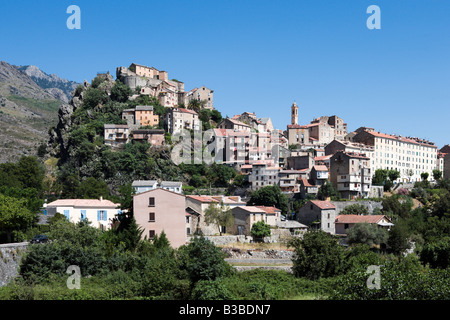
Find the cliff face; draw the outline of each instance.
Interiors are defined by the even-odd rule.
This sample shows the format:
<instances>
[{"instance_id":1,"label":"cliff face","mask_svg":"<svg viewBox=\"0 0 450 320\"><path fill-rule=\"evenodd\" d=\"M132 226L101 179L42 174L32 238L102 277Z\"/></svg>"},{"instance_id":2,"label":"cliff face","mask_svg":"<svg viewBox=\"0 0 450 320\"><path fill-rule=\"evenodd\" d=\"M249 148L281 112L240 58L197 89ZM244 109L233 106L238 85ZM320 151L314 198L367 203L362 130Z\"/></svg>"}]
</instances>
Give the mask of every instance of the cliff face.
<instances>
[{"instance_id":1,"label":"cliff face","mask_svg":"<svg viewBox=\"0 0 450 320\"><path fill-rule=\"evenodd\" d=\"M78 87L73 93L73 95L68 103L61 104L58 110L58 115L57 124L48 131L49 137L47 144L47 152L53 157L65 159L69 157L68 134L73 125L72 115L83 103L83 99L85 98L86 90L91 86L89 82L84 81L83 85ZM104 80L101 85L101 89L105 91L109 96L111 93L111 89L115 82L113 78L110 74L98 76L105 79Z\"/></svg>"},{"instance_id":2,"label":"cliff face","mask_svg":"<svg viewBox=\"0 0 450 320\"><path fill-rule=\"evenodd\" d=\"M57 118L57 111L62 101L49 92L39 86L26 74L15 67L1 60L0 65L0 162L5 162L14 161L24 155L35 155L39 145L45 142L47 136L48 128L54 124Z\"/></svg>"}]
</instances>

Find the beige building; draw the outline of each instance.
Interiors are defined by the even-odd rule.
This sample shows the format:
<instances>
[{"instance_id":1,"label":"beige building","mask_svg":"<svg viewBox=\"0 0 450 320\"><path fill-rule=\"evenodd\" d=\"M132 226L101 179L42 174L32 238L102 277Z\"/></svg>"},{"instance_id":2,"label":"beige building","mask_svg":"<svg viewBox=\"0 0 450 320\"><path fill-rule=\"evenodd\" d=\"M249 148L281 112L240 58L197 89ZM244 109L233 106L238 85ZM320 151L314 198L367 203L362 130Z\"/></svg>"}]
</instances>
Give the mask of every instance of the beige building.
<instances>
[{"instance_id":1,"label":"beige building","mask_svg":"<svg viewBox=\"0 0 450 320\"><path fill-rule=\"evenodd\" d=\"M128 142L129 140L129 129L128 125L105 124L104 125L104 143L112 147L118 147Z\"/></svg>"},{"instance_id":2,"label":"beige building","mask_svg":"<svg viewBox=\"0 0 450 320\"><path fill-rule=\"evenodd\" d=\"M214 235L219 233L219 228L215 225L206 224L205 219L205 212L211 204L214 204L220 206L221 202L227 208L232 209L236 207L241 207L246 205L239 196L220 196L198 195L187 195L186 198L186 204L187 212L191 213L189 217L186 222L189 224L189 229L191 234L196 233L200 233L204 235ZM229 231L221 229L222 232L227 232Z\"/></svg>"},{"instance_id":3,"label":"beige building","mask_svg":"<svg viewBox=\"0 0 450 320\"><path fill-rule=\"evenodd\" d=\"M214 109L213 101L213 97L214 91L204 86L203 86L199 88L195 88L185 93L184 98L184 105L188 105L191 100L195 100L200 101L206 103L202 106L206 109L210 109L210 110Z\"/></svg>"},{"instance_id":4,"label":"beige building","mask_svg":"<svg viewBox=\"0 0 450 320\"><path fill-rule=\"evenodd\" d=\"M392 169L400 172L399 182L410 182L421 181L421 174L425 172L429 173L429 179L433 180L432 171L437 167L437 148L435 144L429 141L417 138L405 137L381 133L369 128L359 128L357 133L353 138L353 142L358 142L373 147L374 154L371 165L373 173L378 169Z\"/></svg>"},{"instance_id":5,"label":"beige building","mask_svg":"<svg viewBox=\"0 0 450 320\"><path fill-rule=\"evenodd\" d=\"M133 63L129 66L129 70L130 70L135 73L139 76L143 77L156 79L161 80L168 80L168 75L166 71L160 71L154 67L150 67L141 65L134 63Z\"/></svg>"},{"instance_id":6,"label":"beige building","mask_svg":"<svg viewBox=\"0 0 450 320\"><path fill-rule=\"evenodd\" d=\"M189 109L179 108L170 108L166 113L164 117L165 126L166 130L172 134L176 133L180 133L184 129L188 129L196 131L201 130L200 123L198 115L195 111Z\"/></svg>"},{"instance_id":7,"label":"beige building","mask_svg":"<svg viewBox=\"0 0 450 320\"><path fill-rule=\"evenodd\" d=\"M232 209L232 213L234 217L234 225L230 232L237 235L243 235L250 236L252 226L259 221L263 221L271 226L276 226L281 220L281 210L274 207L254 206L240 206Z\"/></svg>"},{"instance_id":8,"label":"beige building","mask_svg":"<svg viewBox=\"0 0 450 320\"><path fill-rule=\"evenodd\" d=\"M162 188L158 188L140 193L133 196L133 209L134 217L138 226L143 230L142 238L153 239L155 235L160 235L163 230L172 247L177 248L182 245L186 244L187 239L186 220L186 211L185 207L186 203L185 196L181 194L166 190Z\"/></svg>"},{"instance_id":9,"label":"beige building","mask_svg":"<svg viewBox=\"0 0 450 320\"><path fill-rule=\"evenodd\" d=\"M221 129L227 129L235 131L242 131L251 132L251 126L245 123L235 120L227 118L225 119L224 119L218 124L218 128Z\"/></svg>"},{"instance_id":10,"label":"beige building","mask_svg":"<svg viewBox=\"0 0 450 320\"><path fill-rule=\"evenodd\" d=\"M44 213L47 217L51 217L58 213L63 214L67 220L73 223L77 223L81 221L89 221L91 226L105 230L111 228L111 220L117 216L120 212L120 204L111 202L111 201L102 198L98 199L60 199L44 205Z\"/></svg>"}]
</instances>

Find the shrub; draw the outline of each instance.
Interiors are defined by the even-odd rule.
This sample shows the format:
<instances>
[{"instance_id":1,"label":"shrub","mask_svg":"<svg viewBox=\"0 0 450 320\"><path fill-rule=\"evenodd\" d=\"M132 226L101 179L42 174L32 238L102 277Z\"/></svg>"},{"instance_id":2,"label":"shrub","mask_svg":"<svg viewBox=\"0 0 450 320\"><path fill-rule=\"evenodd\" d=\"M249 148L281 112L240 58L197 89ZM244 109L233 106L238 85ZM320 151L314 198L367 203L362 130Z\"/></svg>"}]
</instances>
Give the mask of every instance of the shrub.
<instances>
[{"instance_id":1,"label":"shrub","mask_svg":"<svg viewBox=\"0 0 450 320\"><path fill-rule=\"evenodd\" d=\"M291 241L289 245L294 247L293 268L292 268L295 275L299 277L305 277L313 280L323 277L330 277L340 274L344 266L343 262L344 254L343 248L338 243L336 239L325 232L320 230L316 231L309 231L304 235L303 239L295 239Z\"/></svg>"}]
</instances>

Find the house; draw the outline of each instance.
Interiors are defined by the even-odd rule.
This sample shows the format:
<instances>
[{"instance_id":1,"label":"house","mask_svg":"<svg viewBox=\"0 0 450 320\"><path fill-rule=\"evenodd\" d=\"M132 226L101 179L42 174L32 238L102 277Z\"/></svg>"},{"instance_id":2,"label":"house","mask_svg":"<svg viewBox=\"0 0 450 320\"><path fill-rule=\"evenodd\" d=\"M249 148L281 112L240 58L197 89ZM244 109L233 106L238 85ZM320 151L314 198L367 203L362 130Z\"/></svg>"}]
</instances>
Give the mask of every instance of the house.
<instances>
[{"instance_id":1,"label":"house","mask_svg":"<svg viewBox=\"0 0 450 320\"><path fill-rule=\"evenodd\" d=\"M47 204L44 210L48 218L54 216L57 212L64 215L69 222L77 223L84 220L88 220L92 226L105 230L110 228L111 219L120 213L120 204L111 202L100 197L100 199L59 199Z\"/></svg>"},{"instance_id":2,"label":"house","mask_svg":"<svg viewBox=\"0 0 450 320\"><path fill-rule=\"evenodd\" d=\"M227 118L225 119L224 119L218 124L218 128L221 129L229 129L235 131L242 131L251 132L251 126L245 123L241 122L240 121Z\"/></svg>"},{"instance_id":3,"label":"house","mask_svg":"<svg viewBox=\"0 0 450 320\"><path fill-rule=\"evenodd\" d=\"M299 183L299 187L300 197L303 199L308 198L308 196L310 196L314 197L317 195L319 188L319 187L310 183L307 178L300 178Z\"/></svg>"},{"instance_id":4,"label":"house","mask_svg":"<svg viewBox=\"0 0 450 320\"><path fill-rule=\"evenodd\" d=\"M310 173L310 180L313 185L315 185L319 187L323 185L328 179L329 174L328 169L325 165L314 165L311 170Z\"/></svg>"},{"instance_id":5,"label":"house","mask_svg":"<svg viewBox=\"0 0 450 320\"><path fill-rule=\"evenodd\" d=\"M160 235L163 230L172 247L176 248L185 244L187 239L186 220L186 201L184 195L160 188L151 190L140 193L133 196L133 213L137 224L143 231L142 238L153 239L155 235Z\"/></svg>"},{"instance_id":6,"label":"house","mask_svg":"<svg viewBox=\"0 0 450 320\"><path fill-rule=\"evenodd\" d=\"M140 129L136 130L132 130L132 141L135 142L148 142L150 145L158 147L163 145L165 141L164 130L162 129Z\"/></svg>"},{"instance_id":7,"label":"house","mask_svg":"<svg viewBox=\"0 0 450 320\"><path fill-rule=\"evenodd\" d=\"M335 224L335 234L342 235L346 235L350 229L354 227L357 223L367 223L376 225L381 228L389 230L391 226L394 225L389 218L384 215L340 215L336 217Z\"/></svg>"},{"instance_id":8,"label":"house","mask_svg":"<svg viewBox=\"0 0 450 320\"><path fill-rule=\"evenodd\" d=\"M292 236L300 235L304 233L309 229L306 225L302 224L295 220L285 220L283 221L279 221L276 226L280 229L288 229L289 231Z\"/></svg>"},{"instance_id":9,"label":"house","mask_svg":"<svg viewBox=\"0 0 450 320\"><path fill-rule=\"evenodd\" d=\"M128 142L129 140L129 129L128 125L114 124L104 124L104 143L112 147L118 147Z\"/></svg>"},{"instance_id":10,"label":"house","mask_svg":"<svg viewBox=\"0 0 450 320\"><path fill-rule=\"evenodd\" d=\"M341 151L339 151L333 155L330 160L330 181L343 198L353 199L357 197L363 198L368 197L371 188L372 178L370 163L370 158L363 154Z\"/></svg>"},{"instance_id":11,"label":"house","mask_svg":"<svg viewBox=\"0 0 450 320\"><path fill-rule=\"evenodd\" d=\"M178 181L162 181L160 185L161 188L177 193L182 193L182 182Z\"/></svg>"},{"instance_id":12,"label":"house","mask_svg":"<svg viewBox=\"0 0 450 320\"><path fill-rule=\"evenodd\" d=\"M232 209L232 213L234 218L234 226L231 228L230 233L238 235L242 235L251 236L251 229L254 223L261 221L265 221L267 217L267 212L264 210L256 206L239 206L241 207L236 207Z\"/></svg>"},{"instance_id":13,"label":"house","mask_svg":"<svg viewBox=\"0 0 450 320\"><path fill-rule=\"evenodd\" d=\"M302 176L302 171L298 170L282 170L278 172L279 180L279 184L281 191L286 192L299 192L299 182Z\"/></svg>"},{"instance_id":14,"label":"house","mask_svg":"<svg viewBox=\"0 0 450 320\"><path fill-rule=\"evenodd\" d=\"M205 218L204 214L208 207L212 204L220 205L222 203L228 208L232 209L232 208L246 205L239 196L221 196L199 195L187 195L186 198L186 211L191 215L190 222L190 229L192 233L200 233L206 235L213 235L219 232L216 225L205 224ZM228 230L222 230L222 232L226 232Z\"/></svg>"},{"instance_id":15,"label":"house","mask_svg":"<svg viewBox=\"0 0 450 320\"><path fill-rule=\"evenodd\" d=\"M237 164L249 163L249 154L251 134L247 131L234 131L230 129L213 129L213 133L211 139L208 144L211 151L214 155L215 161L220 163Z\"/></svg>"},{"instance_id":16,"label":"house","mask_svg":"<svg viewBox=\"0 0 450 320\"><path fill-rule=\"evenodd\" d=\"M329 201L311 200L301 207L297 213L297 221L314 229L318 229L322 230L331 234L335 234L336 206Z\"/></svg>"},{"instance_id":17,"label":"house","mask_svg":"<svg viewBox=\"0 0 450 320\"><path fill-rule=\"evenodd\" d=\"M281 220L281 210L277 208L274 206L256 206L256 207L265 211L266 212L266 216L264 218L265 223L271 226L275 227Z\"/></svg>"},{"instance_id":18,"label":"house","mask_svg":"<svg viewBox=\"0 0 450 320\"><path fill-rule=\"evenodd\" d=\"M315 163L313 155L310 154L312 153L304 153L302 152L303 155L293 156L292 155L287 158L287 168L290 169L298 170L307 169L312 169ZM291 154L293 153L291 150Z\"/></svg>"},{"instance_id":19,"label":"house","mask_svg":"<svg viewBox=\"0 0 450 320\"><path fill-rule=\"evenodd\" d=\"M252 164L252 171L248 176L248 180L251 185L251 190L257 190L264 186L273 185L278 185L279 181L279 172L281 168L276 166L271 166L264 162L256 162Z\"/></svg>"},{"instance_id":20,"label":"house","mask_svg":"<svg viewBox=\"0 0 450 320\"><path fill-rule=\"evenodd\" d=\"M196 131L201 130L200 123L198 115L195 111L188 109L174 107L176 108L169 108L165 114L164 118L164 122L165 128L168 131L172 134L180 133L183 129L187 129Z\"/></svg>"},{"instance_id":21,"label":"house","mask_svg":"<svg viewBox=\"0 0 450 320\"><path fill-rule=\"evenodd\" d=\"M135 194L137 194L151 190L156 189L158 186L158 181L156 180L137 180L132 182L132 187L134 188L135 192Z\"/></svg>"},{"instance_id":22,"label":"house","mask_svg":"<svg viewBox=\"0 0 450 320\"><path fill-rule=\"evenodd\" d=\"M205 103L203 107L206 109L210 109L210 110L214 109L213 102L213 98L214 90L212 90L204 86L203 86L199 88L195 88L185 93L184 102L185 105L188 105L191 100L195 100L200 101Z\"/></svg>"}]
</instances>

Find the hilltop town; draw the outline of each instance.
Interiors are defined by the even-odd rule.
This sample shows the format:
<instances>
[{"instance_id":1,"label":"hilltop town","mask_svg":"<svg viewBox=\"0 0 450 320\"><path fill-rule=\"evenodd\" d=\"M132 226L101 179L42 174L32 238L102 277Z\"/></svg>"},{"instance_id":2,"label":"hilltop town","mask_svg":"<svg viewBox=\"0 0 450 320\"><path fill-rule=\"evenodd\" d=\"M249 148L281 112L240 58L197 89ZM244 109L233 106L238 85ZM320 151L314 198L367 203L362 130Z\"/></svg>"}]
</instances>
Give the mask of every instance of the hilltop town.
<instances>
[{"instance_id":1,"label":"hilltop town","mask_svg":"<svg viewBox=\"0 0 450 320\"><path fill-rule=\"evenodd\" d=\"M96 86L112 96L112 88L117 82L129 92L123 101L133 101L134 108L122 108L118 122L104 123L102 143L116 153L130 145L147 143L152 150L171 150L171 161L180 156L174 151L181 142L174 139L188 132L188 139L194 137L181 159L185 165L205 163L204 152L199 159L192 158L196 144L205 150L213 163L232 169L240 187L226 191L227 195L211 192L211 188L199 188L192 176L166 181L157 178L132 180L134 193L132 211L137 222L149 239L164 231L174 247L184 245L194 233L213 236L223 233L240 236L251 236L252 225L262 220L273 228L288 229L291 234L299 234L310 228L319 229L346 237L347 230L338 227L339 213L346 207L337 203L346 200L347 205L359 203L373 209L370 199L382 199L386 191L399 188L411 190L416 182L450 178L450 149L448 145L440 149L432 142L415 137L405 137L378 132L374 128L364 127L349 132L347 123L337 115L321 115L308 123L300 124L301 108L296 102L284 109L291 115L291 123L284 128L274 128L270 115L245 111L230 118L223 118L214 105L214 90L202 85L185 92L185 84L177 79L169 80L168 72L134 63L127 67L117 67L115 82L110 74L98 74L91 84L87 83L77 89L71 102L75 107L81 105L89 87ZM99 228L109 228L106 212L119 205L105 200L92 199L93 212L88 201L72 200L58 200L45 204L45 214L51 216L58 212L63 213L69 221L77 222L87 217L91 221L98 221ZM290 204L282 207L249 205L252 193L269 186L276 186ZM225 204L234 217L234 225L214 225L205 221L205 212L210 204ZM200 135L200 141L195 141L195 133L206 131L210 135ZM384 216L380 216L386 227L393 224ZM205 115L215 111L215 121ZM355 217L353 223L363 221L364 217ZM103 218L97 218L97 212L105 212ZM377 172L386 176L380 181ZM112 211L117 215L120 208ZM86 214L75 214L80 210ZM294 213L293 203L297 204ZM170 218L163 217L170 213Z\"/></svg>"},{"instance_id":2,"label":"hilltop town","mask_svg":"<svg viewBox=\"0 0 450 320\"><path fill-rule=\"evenodd\" d=\"M351 125L337 115L318 115L313 119L302 119L302 106L296 102L278 109L290 116L291 121L282 128L275 128L270 114L258 114L245 110L230 117L222 115L223 109L214 102L214 94L224 94L200 84L187 92L183 82L156 68L133 63L129 67L117 66L115 79L109 72L97 74L92 81L77 85L69 100L60 104L56 124L49 128L47 142L39 147L36 156L23 155L17 162L0 163L0 244L0 254L0 298L13 299L30 287L29 299L304 299L403 299L448 299L450 184L450 145L440 147L424 139L383 133L367 125L350 131ZM389 291L374 291L367 287L365 273L368 265L381 267L390 284ZM60 281L74 266L84 278L81 292L59 289ZM439 284L439 289L424 287L426 283Z\"/></svg>"}]
</instances>

